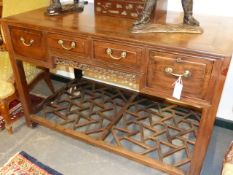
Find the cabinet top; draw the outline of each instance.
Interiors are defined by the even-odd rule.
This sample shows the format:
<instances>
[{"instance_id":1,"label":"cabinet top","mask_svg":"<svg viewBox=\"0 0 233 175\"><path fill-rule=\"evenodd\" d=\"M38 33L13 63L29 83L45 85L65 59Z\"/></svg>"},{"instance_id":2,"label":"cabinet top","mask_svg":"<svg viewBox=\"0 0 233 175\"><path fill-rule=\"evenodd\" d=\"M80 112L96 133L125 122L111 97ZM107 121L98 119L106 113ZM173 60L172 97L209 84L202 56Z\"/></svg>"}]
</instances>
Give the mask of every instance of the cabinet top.
<instances>
[{"instance_id":1,"label":"cabinet top","mask_svg":"<svg viewBox=\"0 0 233 175\"><path fill-rule=\"evenodd\" d=\"M156 33L134 34L129 31L134 21L129 19L95 15L93 3L85 6L84 12L68 14L60 16L45 16L44 13L46 9L44 8L8 17L1 20L5 23L9 23L25 27L44 28L50 32L57 32L83 35L87 34L96 36L105 37L111 39L120 39L126 42L131 42L144 45L161 47L166 49L190 51L204 54L220 56L221 57L231 57L233 50L233 18L226 17L200 16L194 15L199 20L204 32L203 34L166 33ZM169 12L160 16L157 23L182 23L182 13Z\"/></svg>"}]
</instances>

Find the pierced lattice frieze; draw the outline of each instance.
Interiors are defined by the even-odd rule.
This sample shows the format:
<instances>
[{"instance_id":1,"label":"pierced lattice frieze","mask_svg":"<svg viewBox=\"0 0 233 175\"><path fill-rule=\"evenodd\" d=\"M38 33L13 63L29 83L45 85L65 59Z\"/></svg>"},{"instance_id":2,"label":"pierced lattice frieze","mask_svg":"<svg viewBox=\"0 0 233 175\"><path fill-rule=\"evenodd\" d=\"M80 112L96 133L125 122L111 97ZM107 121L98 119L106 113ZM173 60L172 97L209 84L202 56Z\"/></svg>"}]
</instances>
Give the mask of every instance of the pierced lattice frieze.
<instances>
[{"instance_id":1,"label":"pierced lattice frieze","mask_svg":"<svg viewBox=\"0 0 233 175\"><path fill-rule=\"evenodd\" d=\"M162 103L149 100L142 97L137 97L134 102L131 103L128 108L124 113L121 119L117 125L112 128L112 137L110 134L107 139L109 143L110 143L134 152L138 154L150 157L150 158L158 160L166 164L174 166L183 170L184 171L188 171L197 134L200 118L199 114L187 109L182 108L176 105L170 105Z\"/></svg>"},{"instance_id":2,"label":"pierced lattice frieze","mask_svg":"<svg viewBox=\"0 0 233 175\"><path fill-rule=\"evenodd\" d=\"M91 136L97 139L101 139L105 137L105 135L109 133L109 129L117 120L121 115L121 111L127 103L130 97L117 88L108 88L102 85L88 81L83 81L79 82L75 82L68 87L63 90L63 92L58 94L55 100L47 104L44 110L44 116L49 119L52 120L58 124L63 126L83 133Z\"/></svg>"},{"instance_id":3,"label":"pierced lattice frieze","mask_svg":"<svg viewBox=\"0 0 233 175\"><path fill-rule=\"evenodd\" d=\"M197 136L200 119L200 114L194 111L177 105L164 103L160 101L151 100L136 93L111 86L98 83L88 80L82 79L73 82L69 84L50 98L44 106L40 116L60 126L81 134L85 134L89 143L91 139L100 141L108 147L114 145L114 149L125 150L134 155L136 154L150 158L150 161L159 161L168 166L175 167L185 173L188 172Z\"/></svg>"}]
</instances>

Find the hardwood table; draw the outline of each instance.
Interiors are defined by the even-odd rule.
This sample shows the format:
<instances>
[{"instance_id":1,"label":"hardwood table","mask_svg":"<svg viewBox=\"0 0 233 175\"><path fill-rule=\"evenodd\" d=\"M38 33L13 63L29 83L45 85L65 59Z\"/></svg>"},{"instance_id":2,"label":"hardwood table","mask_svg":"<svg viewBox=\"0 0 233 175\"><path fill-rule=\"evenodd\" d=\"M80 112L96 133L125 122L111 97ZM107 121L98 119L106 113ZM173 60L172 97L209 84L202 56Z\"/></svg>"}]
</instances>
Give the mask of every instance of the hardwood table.
<instances>
[{"instance_id":1,"label":"hardwood table","mask_svg":"<svg viewBox=\"0 0 233 175\"><path fill-rule=\"evenodd\" d=\"M93 5L89 4L82 13L59 16L44 16L45 9L40 9L9 17L2 20L2 24L8 47L19 93L24 110L27 123L30 127L32 122L38 123L112 152L116 153L156 169L172 174L199 174L205 157L224 83L233 51L233 20L228 18L197 16L204 30L204 34L168 34L164 33L132 34L129 30L133 21L128 19L94 15ZM92 70L101 73L113 74L119 77L130 77L127 81L137 84L138 88L133 91L113 87L87 80L80 80L70 83L60 92L51 97L41 113L33 114L30 103L28 90L22 65L23 60L44 67L53 68L58 64L66 65L85 70ZM158 23L176 23L182 21L182 15L175 13L167 13L158 19ZM173 83L182 75L183 87L182 95L180 100L172 97Z\"/></svg>"}]
</instances>

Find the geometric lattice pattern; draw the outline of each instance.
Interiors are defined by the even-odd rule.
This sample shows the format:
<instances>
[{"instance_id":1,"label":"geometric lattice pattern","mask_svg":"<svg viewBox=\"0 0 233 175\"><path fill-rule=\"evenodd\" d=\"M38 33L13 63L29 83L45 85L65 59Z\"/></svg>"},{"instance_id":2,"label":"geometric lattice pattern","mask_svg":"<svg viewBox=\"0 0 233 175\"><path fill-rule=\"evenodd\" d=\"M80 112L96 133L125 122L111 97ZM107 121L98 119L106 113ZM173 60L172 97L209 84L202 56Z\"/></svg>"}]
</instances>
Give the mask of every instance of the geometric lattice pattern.
<instances>
[{"instance_id":1,"label":"geometric lattice pattern","mask_svg":"<svg viewBox=\"0 0 233 175\"><path fill-rule=\"evenodd\" d=\"M130 96L123 93L120 89L112 88L108 88L103 85L95 83L90 83L90 81L83 81L79 82L75 82L71 84L60 93L53 97L54 101L48 103L44 109L44 116L48 118L51 117L58 124L64 126L91 136L97 139L101 139L108 135L111 128L119 119L121 117L122 109L125 109L126 104L129 100Z\"/></svg>"},{"instance_id":2,"label":"geometric lattice pattern","mask_svg":"<svg viewBox=\"0 0 233 175\"><path fill-rule=\"evenodd\" d=\"M126 149L127 151L136 153L150 158L154 160L160 161L164 164L172 166L181 170L185 173L188 172L197 135L200 119L200 115L198 112L172 104L167 104L160 101L155 101L132 92L87 80L82 79L76 82L71 83L66 87L54 96L50 98L49 102L44 105L41 116L65 128L68 128L86 135L94 139L103 141L107 144Z\"/></svg>"},{"instance_id":3,"label":"geometric lattice pattern","mask_svg":"<svg viewBox=\"0 0 233 175\"><path fill-rule=\"evenodd\" d=\"M188 171L197 134L200 119L200 115L190 110L185 109L180 107L176 105L170 105L162 103L149 100L139 96L133 101L123 115L122 118L118 124L112 128L113 143L128 150L135 152L139 154L147 156L153 159L159 160L165 164L171 165L181 169L186 172Z\"/></svg>"}]
</instances>

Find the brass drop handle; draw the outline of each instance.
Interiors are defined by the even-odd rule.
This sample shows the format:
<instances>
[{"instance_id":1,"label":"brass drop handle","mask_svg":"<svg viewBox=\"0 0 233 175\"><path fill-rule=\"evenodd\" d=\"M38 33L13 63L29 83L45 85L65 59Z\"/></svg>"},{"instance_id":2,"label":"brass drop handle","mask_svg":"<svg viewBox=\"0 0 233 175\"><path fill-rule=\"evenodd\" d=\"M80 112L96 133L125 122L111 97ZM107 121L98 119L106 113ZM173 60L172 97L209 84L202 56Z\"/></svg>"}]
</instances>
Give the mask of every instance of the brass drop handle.
<instances>
[{"instance_id":1,"label":"brass drop handle","mask_svg":"<svg viewBox=\"0 0 233 175\"><path fill-rule=\"evenodd\" d=\"M127 52L125 51L121 52L120 57L116 57L112 55L113 52L111 48L107 48L106 52L108 56L109 55L112 59L117 60L119 60L125 58L126 58L127 54Z\"/></svg>"},{"instance_id":2,"label":"brass drop handle","mask_svg":"<svg viewBox=\"0 0 233 175\"><path fill-rule=\"evenodd\" d=\"M20 40L24 46L29 47L34 43L34 40L32 39L28 42L30 43L26 43L24 38L22 37L20 37Z\"/></svg>"},{"instance_id":3,"label":"brass drop handle","mask_svg":"<svg viewBox=\"0 0 233 175\"><path fill-rule=\"evenodd\" d=\"M185 70L183 74L181 74L173 73L174 70L172 69L174 68L168 67L166 68L165 69L165 73L178 77L185 77L186 78L191 77L192 74L191 73L189 70Z\"/></svg>"},{"instance_id":4,"label":"brass drop handle","mask_svg":"<svg viewBox=\"0 0 233 175\"><path fill-rule=\"evenodd\" d=\"M71 50L75 48L76 47L76 43L73 41L72 40L71 44L69 48L65 46L64 45L64 41L62 40L58 40L58 44L62 46L63 49L67 50Z\"/></svg>"}]
</instances>

